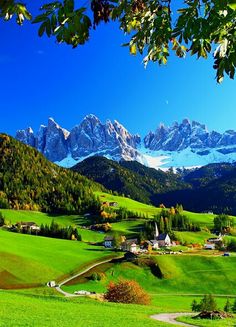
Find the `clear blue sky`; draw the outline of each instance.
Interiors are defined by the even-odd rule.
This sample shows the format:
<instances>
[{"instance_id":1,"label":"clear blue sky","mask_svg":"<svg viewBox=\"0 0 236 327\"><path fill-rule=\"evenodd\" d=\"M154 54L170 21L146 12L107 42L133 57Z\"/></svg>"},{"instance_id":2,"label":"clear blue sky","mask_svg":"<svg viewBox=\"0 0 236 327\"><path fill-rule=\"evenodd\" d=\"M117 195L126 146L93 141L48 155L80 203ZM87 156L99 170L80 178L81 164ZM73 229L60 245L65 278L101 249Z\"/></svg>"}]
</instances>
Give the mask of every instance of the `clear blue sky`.
<instances>
[{"instance_id":1,"label":"clear blue sky","mask_svg":"<svg viewBox=\"0 0 236 327\"><path fill-rule=\"evenodd\" d=\"M30 126L36 131L40 124L46 124L48 117L52 117L61 125L70 130L74 125L78 124L85 115L91 113L96 115L103 121L107 119L117 119L132 132L144 135L150 130L154 130L161 121L169 125L175 120L179 121L186 117L207 124L210 130L215 129L221 131L228 129L236 129L236 97L235 90L236 82L226 78L222 85L217 85L212 67L212 59L198 61L194 58L184 60L172 58L166 67L160 67L156 64L150 64L145 71L141 56L134 57L129 55L128 49L120 46L126 40L115 24L102 25L93 33L89 43L74 50L68 46L56 44L54 40L46 37L41 38L37 37L37 27L29 24L19 27L14 23L6 23L0 22L1 31L0 64L1 75L0 84L0 132L5 132L14 135L16 130Z\"/></svg>"}]
</instances>

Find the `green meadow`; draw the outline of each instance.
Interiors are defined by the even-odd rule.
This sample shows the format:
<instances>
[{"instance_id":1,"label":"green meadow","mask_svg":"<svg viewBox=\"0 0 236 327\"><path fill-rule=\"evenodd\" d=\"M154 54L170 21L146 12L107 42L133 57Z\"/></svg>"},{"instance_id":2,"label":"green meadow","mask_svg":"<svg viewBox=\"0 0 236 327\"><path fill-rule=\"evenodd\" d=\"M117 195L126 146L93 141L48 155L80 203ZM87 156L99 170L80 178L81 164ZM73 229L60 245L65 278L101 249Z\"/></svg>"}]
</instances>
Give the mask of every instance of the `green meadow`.
<instances>
[{"instance_id":1,"label":"green meadow","mask_svg":"<svg viewBox=\"0 0 236 327\"><path fill-rule=\"evenodd\" d=\"M149 318L149 316L156 313L157 309L152 306L128 305L106 303L84 298L68 299L55 296L41 296L28 294L4 292L0 291L0 307L1 305L0 324L1 327L25 327L27 326L42 327L106 327L124 325L131 327L142 327L146 325L153 327L164 327L170 325L157 322Z\"/></svg>"},{"instance_id":2,"label":"green meadow","mask_svg":"<svg viewBox=\"0 0 236 327\"><path fill-rule=\"evenodd\" d=\"M98 261L102 258L112 255L111 251L106 250L102 247L94 246L81 242L56 239L15 233L4 231L0 229L0 288L10 287L9 288L30 286L34 284L43 284L52 279L60 279L63 275L68 275L94 261Z\"/></svg>"},{"instance_id":3,"label":"green meadow","mask_svg":"<svg viewBox=\"0 0 236 327\"><path fill-rule=\"evenodd\" d=\"M152 271L149 267L142 264L142 262L138 265L130 262L116 263L107 263L91 270L91 271L63 286L63 289L69 292L73 292L77 290L85 289L89 291L104 292L110 281L117 281L120 279L134 279L146 290L151 294L204 294L209 293L227 295L234 295L236 292L236 277L235 273L236 265L236 257L208 256L204 256L187 254L183 255L160 255L152 257L158 267L159 275ZM102 277L101 281L90 280L92 273L98 272Z\"/></svg>"},{"instance_id":4,"label":"green meadow","mask_svg":"<svg viewBox=\"0 0 236 327\"><path fill-rule=\"evenodd\" d=\"M27 222L32 221L38 224L38 225L43 224L50 224L53 219L59 224L65 226L71 225L75 225L79 217L80 216L74 215L55 215L34 211L15 210L9 209L0 209L0 211L3 215L7 223L11 223L14 224L18 222L25 221Z\"/></svg>"},{"instance_id":5,"label":"green meadow","mask_svg":"<svg viewBox=\"0 0 236 327\"><path fill-rule=\"evenodd\" d=\"M116 326L141 327L145 326L152 327L157 327L178 326L153 320L150 316L158 313L167 312L190 312L190 305L194 298L198 299L197 297L187 296L167 296L163 295L157 296L152 296L152 303L150 306L118 304L103 302L87 298L78 298L68 299L63 297L43 295L19 291L0 291L0 307L1 305L0 324L1 327L68 327L110 327L112 325ZM214 327L227 326L235 326L226 324L232 322L236 323L236 319L228 319L225 321L220 321L221 325L217 322L213 322L210 325L204 324L198 326L210 326ZM217 298L217 302L220 308L223 308L227 298ZM190 322L190 318L180 318L182 320Z\"/></svg>"}]
</instances>

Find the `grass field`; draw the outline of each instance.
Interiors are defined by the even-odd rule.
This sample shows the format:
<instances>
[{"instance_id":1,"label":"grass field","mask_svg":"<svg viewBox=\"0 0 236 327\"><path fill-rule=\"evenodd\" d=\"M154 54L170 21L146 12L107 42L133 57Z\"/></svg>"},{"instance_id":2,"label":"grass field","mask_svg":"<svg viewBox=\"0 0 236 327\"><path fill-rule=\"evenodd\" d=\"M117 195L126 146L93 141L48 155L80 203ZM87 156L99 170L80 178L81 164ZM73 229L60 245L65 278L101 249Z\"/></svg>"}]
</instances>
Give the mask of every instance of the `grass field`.
<instances>
[{"instance_id":1,"label":"grass field","mask_svg":"<svg viewBox=\"0 0 236 327\"><path fill-rule=\"evenodd\" d=\"M195 297L189 296L183 296L179 297L159 295L153 297L152 305L148 306L134 305L116 304L98 301L85 298L68 299L56 296L48 296L19 291L15 292L11 291L0 291L0 302L1 310L0 327L79 327L110 327L112 325L117 326L140 327L146 326L151 327L161 327L176 326L150 319L150 315L156 314L162 312L184 312L190 311L190 305ZM222 327L227 326L235 326L233 325L221 324L202 324L198 326ZM218 305L222 308L227 300L224 298L217 298ZM191 318L180 318L183 320L188 319L189 323ZM236 319L229 322L236 323Z\"/></svg>"},{"instance_id":2,"label":"grass field","mask_svg":"<svg viewBox=\"0 0 236 327\"><path fill-rule=\"evenodd\" d=\"M3 215L7 223L11 223L14 224L21 221L25 221L27 222L32 221L38 224L38 225L43 224L50 224L53 218L58 224L66 226L71 225L75 225L77 220L78 220L79 216L75 215L55 215L34 211L13 210L11 209L0 209L0 211Z\"/></svg>"},{"instance_id":3,"label":"grass field","mask_svg":"<svg viewBox=\"0 0 236 327\"><path fill-rule=\"evenodd\" d=\"M97 301L84 298L80 298L69 300L59 297L34 296L30 294L25 295L19 293L0 292L0 308L1 306L0 323L0 327L25 327L29 326L40 327L100 327L120 326L125 325L131 327L141 327L145 326L154 327L162 327L169 326L168 324L160 323L150 319L149 316L156 313L157 308L149 306L127 305L107 303L102 303Z\"/></svg>"},{"instance_id":4,"label":"grass field","mask_svg":"<svg viewBox=\"0 0 236 327\"><path fill-rule=\"evenodd\" d=\"M30 286L30 284L41 284L53 279L57 279L64 275L69 274L87 264L105 257L111 255L111 251L105 250L101 247L95 246L91 246L82 242L55 239L14 233L0 230L0 288L11 287L19 287Z\"/></svg>"},{"instance_id":5,"label":"grass field","mask_svg":"<svg viewBox=\"0 0 236 327\"><path fill-rule=\"evenodd\" d=\"M155 277L148 266L138 266L132 263L127 262L114 264L108 263L96 268L84 275L64 286L63 289L69 292L73 292L77 290L86 289L90 291L103 292L105 291L110 281L122 279L134 279L139 283L151 294L204 294L209 293L227 295L229 294L234 295L236 292L236 277L235 273L236 265L236 257L221 257L184 255L180 256L163 255L153 257L159 267L163 278ZM89 279L93 272L99 272L103 277L101 281L93 281Z\"/></svg>"}]
</instances>

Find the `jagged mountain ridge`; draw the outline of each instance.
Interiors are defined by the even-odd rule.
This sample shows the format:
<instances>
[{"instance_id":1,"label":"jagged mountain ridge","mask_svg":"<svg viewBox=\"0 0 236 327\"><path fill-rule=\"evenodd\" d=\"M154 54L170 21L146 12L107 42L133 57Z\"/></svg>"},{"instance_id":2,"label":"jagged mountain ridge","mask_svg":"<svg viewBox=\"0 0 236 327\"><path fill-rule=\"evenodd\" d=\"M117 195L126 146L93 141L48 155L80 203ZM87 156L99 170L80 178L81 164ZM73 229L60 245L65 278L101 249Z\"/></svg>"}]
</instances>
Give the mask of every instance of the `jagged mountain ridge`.
<instances>
[{"instance_id":1,"label":"jagged mountain ridge","mask_svg":"<svg viewBox=\"0 0 236 327\"><path fill-rule=\"evenodd\" d=\"M236 144L236 131L228 130L222 134L215 131L209 132L206 126L195 121L190 122L188 119L184 119L180 125L177 121L170 127L160 124L155 133L151 132L144 138L145 147L151 150L178 151L184 150L189 147L193 149L215 148L218 147L234 145Z\"/></svg>"},{"instance_id":2,"label":"jagged mountain ridge","mask_svg":"<svg viewBox=\"0 0 236 327\"><path fill-rule=\"evenodd\" d=\"M149 132L142 141L139 135L133 135L123 126L117 121L112 122L108 119L104 124L94 115L90 114L85 117L80 124L74 127L70 132L62 128L50 117L47 126L41 125L39 131L35 134L30 127L24 130L17 131L16 135L16 139L26 144L34 147L44 154L46 158L63 166L70 167L88 157L96 155L103 156L116 161L124 160L129 161L137 161L149 167L157 168L202 166L209 163L220 162L231 162L236 161L236 131L229 130L221 134L216 131L208 131L206 126L195 121L190 122L187 118L180 123L175 122L171 127L161 125L157 128L155 132Z\"/></svg>"},{"instance_id":3,"label":"jagged mountain ridge","mask_svg":"<svg viewBox=\"0 0 236 327\"><path fill-rule=\"evenodd\" d=\"M44 154L47 159L54 162L59 162L70 156L76 161L81 161L81 159L89 156L94 153L113 158L114 160L118 160L122 159L127 160L131 160L139 155L136 149L141 140L139 135L132 135L120 124L116 120L112 123L109 119L103 125L100 120L94 115L87 115L80 124L76 126L69 132L61 127L50 117L48 121L48 126L41 125L38 133L34 134L31 128L17 131L16 135L16 139L26 144L37 148L40 152Z\"/></svg>"}]
</instances>

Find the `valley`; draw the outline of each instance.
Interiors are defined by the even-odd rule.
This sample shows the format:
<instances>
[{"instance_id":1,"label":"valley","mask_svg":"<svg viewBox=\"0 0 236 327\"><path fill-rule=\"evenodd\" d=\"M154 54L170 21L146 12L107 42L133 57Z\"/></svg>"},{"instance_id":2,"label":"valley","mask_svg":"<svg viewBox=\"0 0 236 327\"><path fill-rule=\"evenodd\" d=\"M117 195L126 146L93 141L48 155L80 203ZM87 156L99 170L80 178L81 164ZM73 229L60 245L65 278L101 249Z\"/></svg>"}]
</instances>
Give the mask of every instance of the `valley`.
<instances>
[{"instance_id":1,"label":"valley","mask_svg":"<svg viewBox=\"0 0 236 327\"><path fill-rule=\"evenodd\" d=\"M107 327L112 319L115 324L125 324L129 318L128 326L170 326L168 322L156 321L150 317L159 313L171 313L190 312L192 300L199 299L206 294L213 294L219 309L223 310L227 298L235 300L236 236L235 229L236 217L226 212L234 213L233 182L235 167L229 164L215 164L192 171L179 173L158 171L144 166L137 162L115 162L99 157L90 158L75 166L72 170L61 168L50 162L36 150L2 134L0 138L0 151L2 158L0 168L0 291L1 313L0 326L42 326L40 319L44 316L44 326L74 326ZM131 280L138 283L151 299L148 305L113 303L105 301L103 295L112 283L118 283L122 280ZM215 184L216 197L221 194L220 201L214 201L216 206L214 212L203 206L206 210L192 211L181 202L169 196L183 191L189 194L198 192L198 201L201 201L201 193L212 191ZM223 215L219 205L227 203L228 197L232 206L232 210L227 206ZM189 316L179 319L194 324ZM236 322L236 318L225 319L230 323ZM58 292L54 285L59 285L63 292ZM198 321L196 325L203 326L205 322ZM34 157L34 168L29 164ZM23 307L25 314L18 317ZM52 287L47 286L48 282L52 283Z\"/></svg>"}]
</instances>

